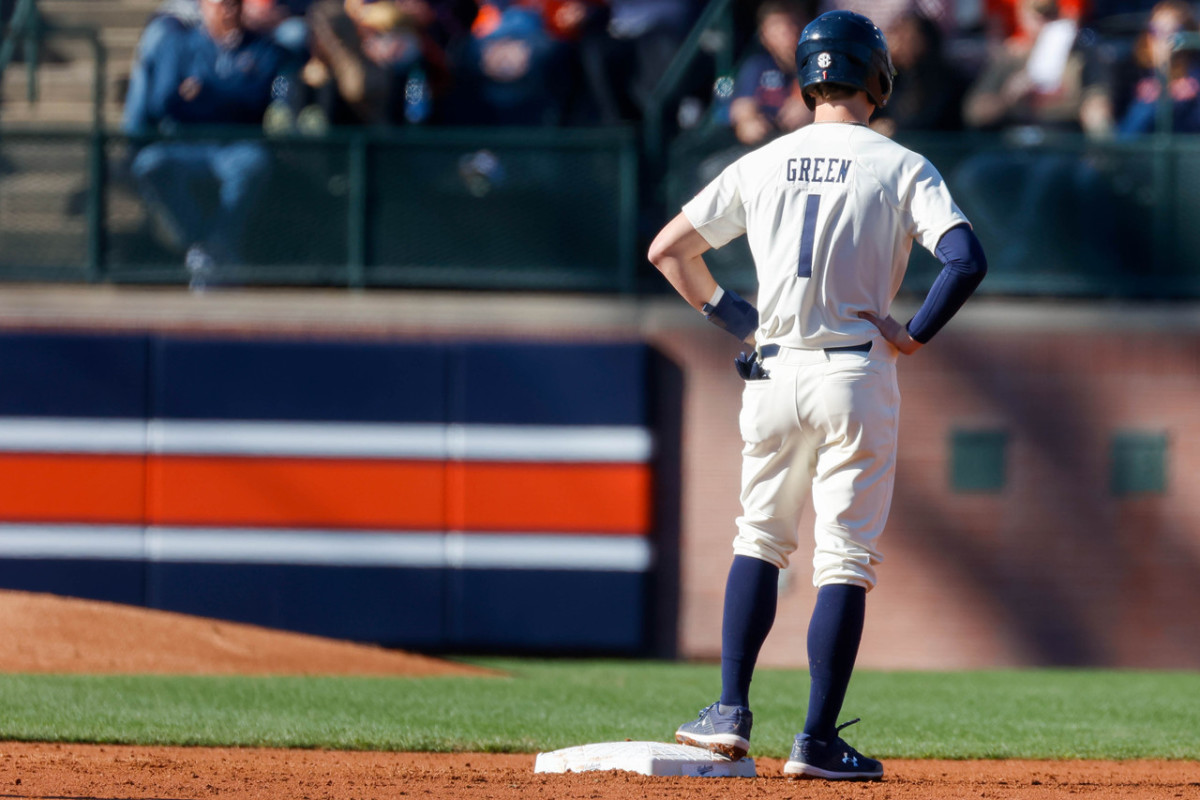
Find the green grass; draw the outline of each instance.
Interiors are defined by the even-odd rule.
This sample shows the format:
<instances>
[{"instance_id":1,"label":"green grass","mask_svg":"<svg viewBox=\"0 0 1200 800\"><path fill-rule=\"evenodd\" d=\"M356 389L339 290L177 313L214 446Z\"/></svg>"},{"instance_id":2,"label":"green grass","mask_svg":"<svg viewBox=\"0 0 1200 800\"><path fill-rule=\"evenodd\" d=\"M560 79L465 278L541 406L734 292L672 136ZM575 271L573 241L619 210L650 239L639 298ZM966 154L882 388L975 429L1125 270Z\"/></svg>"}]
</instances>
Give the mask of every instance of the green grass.
<instances>
[{"instance_id":1,"label":"green grass","mask_svg":"<svg viewBox=\"0 0 1200 800\"><path fill-rule=\"evenodd\" d=\"M505 678L356 678L0 675L0 738L16 740L393 750L534 752L587 743L628 739L670 741L675 727L713 699L720 680L716 666L657 662L483 659L474 662L505 672ZM845 735L860 750L878 757L1003 758L1200 758L1200 673L1061 670L964 672L960 673L858 672L854 679L842 719L864 718ZM753 755L783 757L804 717L808 683L805 671L759 670L752 690L756 710Z\"/></svg>"}]
</instances>

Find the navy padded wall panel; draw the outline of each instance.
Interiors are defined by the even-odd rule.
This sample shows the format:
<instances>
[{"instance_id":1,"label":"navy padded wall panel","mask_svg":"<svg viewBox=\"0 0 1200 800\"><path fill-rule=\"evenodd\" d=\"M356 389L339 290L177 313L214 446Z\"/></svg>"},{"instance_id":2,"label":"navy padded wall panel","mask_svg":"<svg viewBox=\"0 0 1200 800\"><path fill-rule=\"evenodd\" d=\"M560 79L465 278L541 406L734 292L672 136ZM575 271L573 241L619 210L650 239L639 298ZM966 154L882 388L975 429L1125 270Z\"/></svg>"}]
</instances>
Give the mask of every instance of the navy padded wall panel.
<instances>
[{"instance_id":1,"label":"navy padded wall panel","mask_svg":"<svg viewBox=\"0 0 1200 800\"><path fill-rule=\"evenodd\" d=\"M446 352L439 346L303 340L213 340L165 338L155 341L155 405L152 415L165 418L369 422L444 422L446 417Z\"/></svg>"},{"instance_id":2,"label":"navy padded wall panel","mask_svg":"<svg viewBox=\"0 0 1200 800\"><path fill-rule=\"evenodd\" d=\"M445 641L445 572L435 569L379 568L244 564L158 563L150 565L149 607L331 637L390 645L399 644L415 647L441 647Z\"/></svg>"},{"instance_id":3,"label":"navy padded wall panel","mask_svg":"<svg viewBox=\"0 0 1200 800\"><path fill-rule=\"evenodd\" d=\"M148 397L147 385L148 339L142 336L91 334L22 334L0 333L0 416L19 416L139 418L146 416Z\"/></svg>"},{"instance_id":4,"label":"navy padded wall panel","mask_svg":"<svg viewBox=\"0 0 1200 800\"><path fill-rule=\"evenodd\" d=\"M456 353L452 413L454 422L487 424L590 425L648 425L646 391L648 348L641 344L587 344L545 345L509 343L482 343L462 346Z\"/></svg>"},{"instance_id":5,"label":"navy padded wall panel","mask_svg":"<svg viewBox=\"0 0 1200 800\"><path fill-rule=\"evenodd\" d=\"M480 650L564 652L574 651L637 654L645 649L647 575L638 573L610 572L485 570L460 570L451 576L451 644L459 650Z\"/></svg>"},{"instance_id":6,"label":"navy padded wall panel","mask_svg":"<svg viewBox=\"0 0 1200 800\"><path fill-rule=\"evenodd\" d=\"M0 559L0 586L11 590L46 593L139 606L145 604L145 587L146 565L140 561L32 559Z\"/></svg>"}]
</instances>

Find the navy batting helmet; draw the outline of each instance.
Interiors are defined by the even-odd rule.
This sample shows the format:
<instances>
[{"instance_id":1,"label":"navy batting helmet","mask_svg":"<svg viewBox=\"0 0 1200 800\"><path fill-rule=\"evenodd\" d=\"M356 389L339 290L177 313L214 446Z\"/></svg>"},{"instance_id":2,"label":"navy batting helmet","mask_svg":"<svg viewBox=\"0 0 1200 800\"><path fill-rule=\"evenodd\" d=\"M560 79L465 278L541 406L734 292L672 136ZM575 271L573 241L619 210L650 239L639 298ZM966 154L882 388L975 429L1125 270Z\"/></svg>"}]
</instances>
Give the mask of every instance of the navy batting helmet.
<instances>
[{"instance_id":1,"label":"navy batting helmet","mask_svg":"<svg viewBox=\"0 0 1200 800\"><path fill-rule=\"evenodd\" d=\"M811 110L815 104L808 90L811 86L822 83L838 84L865 91L875 107L883 107L891 95L895 73L885 36L869 18L850 11L837 10L821 14L804 28L796 52L797 69L805 102Z\"/></svg>"}]
</instances>

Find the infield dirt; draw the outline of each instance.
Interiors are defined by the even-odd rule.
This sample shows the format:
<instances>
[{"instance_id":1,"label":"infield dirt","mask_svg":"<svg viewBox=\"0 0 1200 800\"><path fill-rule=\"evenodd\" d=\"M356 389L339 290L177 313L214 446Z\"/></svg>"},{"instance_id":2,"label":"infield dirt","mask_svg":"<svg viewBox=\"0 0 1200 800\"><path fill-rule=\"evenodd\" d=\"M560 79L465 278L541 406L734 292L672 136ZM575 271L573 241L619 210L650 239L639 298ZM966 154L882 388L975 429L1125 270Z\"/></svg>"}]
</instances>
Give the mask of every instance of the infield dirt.
<instances>
[{"instance_id":1,"label":"infield dirt","mask_svg":"<svg viewBox=\"0 0 1200 800\"><path fill-rule=\"evenodd\" d=\"M473 798L477 800L631 800L635 798L693 799L734 796L763 800L853 799L900 800L1079 798L1083 800L1200 800L1200 763L1192 761L885 761L886 780L863 785L784 780L777 759L758 759L759 779L653 778L621 772L556 775L534 774L534 755L394 753L297 750L148 747L0 742L0 798L35 798L39 800L189 800L193 798L235 798L247 800L371 800L389 798ZM419 675L478 672L469 666L398 652L224 622L53 596L0 591L0 672Z\"/></svg>"}]
</instances>

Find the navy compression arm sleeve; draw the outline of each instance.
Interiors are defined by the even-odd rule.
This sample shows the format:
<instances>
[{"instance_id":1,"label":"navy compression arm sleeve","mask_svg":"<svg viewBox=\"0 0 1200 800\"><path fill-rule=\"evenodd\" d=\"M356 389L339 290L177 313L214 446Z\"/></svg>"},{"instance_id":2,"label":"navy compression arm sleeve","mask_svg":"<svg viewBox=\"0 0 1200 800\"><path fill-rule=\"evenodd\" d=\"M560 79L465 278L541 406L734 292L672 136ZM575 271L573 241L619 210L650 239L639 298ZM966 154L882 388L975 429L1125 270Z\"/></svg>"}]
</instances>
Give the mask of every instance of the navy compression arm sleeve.
<instances>
[{"instance_id":1,"label":"navy compression arm sleeve","mask_svg":"<svg viewBox=\"0 0 1200 800\"><path fill-rule=\"evenodd\" d=\"M978 286L987 273L987 262L980 243L968 224L962 224L951 229L942 236L935 249L935 254L943 264L943 268L917 313L906 326L909 333L916 341L925 344L949 321Z\"/></svg>"}]
</instances>

